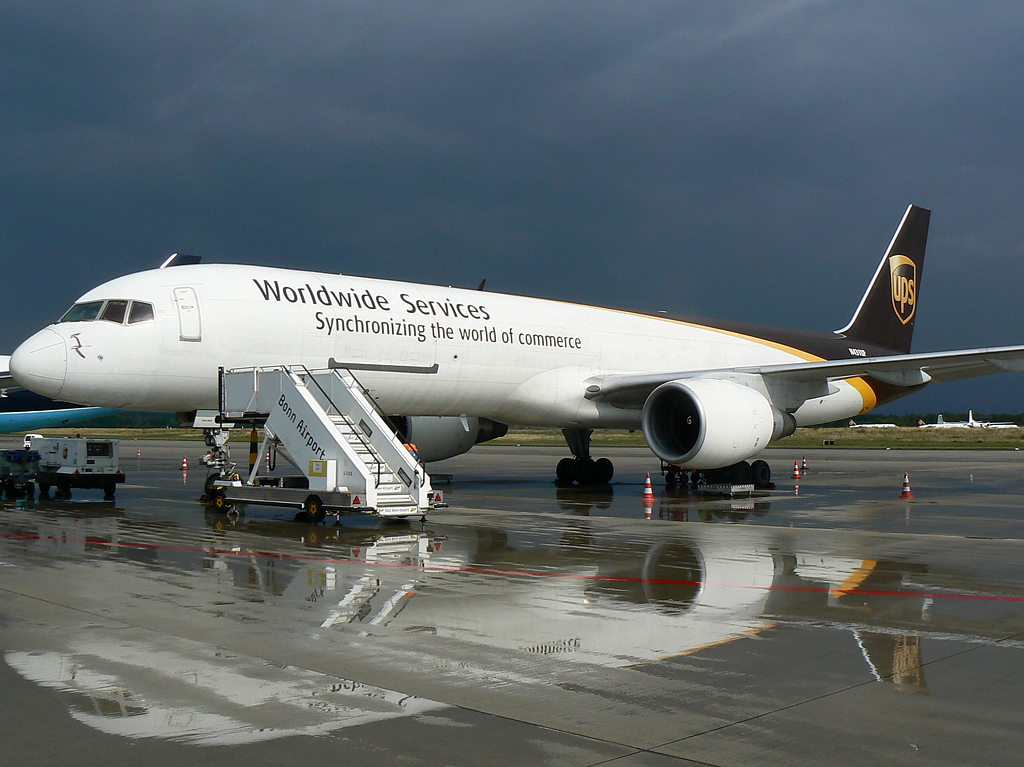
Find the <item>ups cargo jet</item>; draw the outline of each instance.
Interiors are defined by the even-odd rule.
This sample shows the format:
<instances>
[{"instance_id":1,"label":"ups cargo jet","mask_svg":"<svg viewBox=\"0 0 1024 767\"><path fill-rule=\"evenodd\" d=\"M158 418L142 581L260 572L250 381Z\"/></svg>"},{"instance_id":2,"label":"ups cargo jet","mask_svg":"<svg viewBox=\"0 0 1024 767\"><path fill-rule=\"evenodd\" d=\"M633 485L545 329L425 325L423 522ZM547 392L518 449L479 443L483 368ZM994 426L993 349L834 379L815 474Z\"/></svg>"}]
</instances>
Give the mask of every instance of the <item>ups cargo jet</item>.
<instances>
[{"instance_id":1,"label":"ups cargo jet","mask_svg":"<svg viewBox=\"0 0 1024 767\"><path fill-rule=\"evenodd\" d=\"M848 419L932 383L1024 368L1024 346L910 354L930 211L909 206L850 322L838 332L809 332L602 308L513 295L258 266L167 262L163 267L114 279L84 294L60 320L27 339L11 356L11 373L23 387L64 401L109 408L181 412L218 409L218 369L277 365L351 369L386 413L409 417L412 424L456 424L409 437L433 457L458 454L474 444L464 433L482 429L481 439L509 424L561 428L574 457L561 460L555 472L561 481L605 482L614 470L608 459L592 460L589 445L592 428L642 429L650 449L665 462L712 478L768 484L770 467L762 460L748 462L769 445L801 426Z\"/></svg>"}]
</instances>

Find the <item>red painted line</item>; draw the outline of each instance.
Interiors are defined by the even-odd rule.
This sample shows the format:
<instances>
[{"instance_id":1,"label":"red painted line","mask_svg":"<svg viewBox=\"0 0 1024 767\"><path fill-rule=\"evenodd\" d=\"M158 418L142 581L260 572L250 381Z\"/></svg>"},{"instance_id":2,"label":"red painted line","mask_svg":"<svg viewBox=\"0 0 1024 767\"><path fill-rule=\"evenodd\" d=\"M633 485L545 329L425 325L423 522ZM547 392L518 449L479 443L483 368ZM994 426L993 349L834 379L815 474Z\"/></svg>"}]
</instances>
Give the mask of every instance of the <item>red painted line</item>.
<instances>
[{"instance_id":1,"label":"red painted line","mask_svg":"<svg viewBox=\"0 0 1024 767\"><path fill-rule=\"evenodd\" d=\"M61 538L28 534L0 533L0 538L31 541L45 541L129 549L201 554L205 556L217 555L354 566L411 569L425 572L474 574L520 578L545 578L614 583L643 583L684 586L716 586L726 588L768 591L844 594L961 600L1024 603L1024 596L938 592L916 592L870 589L837 589L824 587L715 583L704 581L665 579L650 579L522 570L510 570L479 567L453 567L386 562L369 562L357 560L270 552L160 545L135 542Z\"/></svg>"}]
</instances>

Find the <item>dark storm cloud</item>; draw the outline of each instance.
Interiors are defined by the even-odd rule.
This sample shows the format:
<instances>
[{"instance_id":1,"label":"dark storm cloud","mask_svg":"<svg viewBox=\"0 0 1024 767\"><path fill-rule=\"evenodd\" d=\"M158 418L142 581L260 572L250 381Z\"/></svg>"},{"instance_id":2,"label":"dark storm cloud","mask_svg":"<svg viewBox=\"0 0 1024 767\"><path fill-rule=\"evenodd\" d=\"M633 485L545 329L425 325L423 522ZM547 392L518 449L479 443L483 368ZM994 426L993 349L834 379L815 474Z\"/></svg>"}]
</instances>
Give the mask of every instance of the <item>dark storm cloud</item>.
<instances>
[{"instance_id":1,"label":"dark storm cloud","mask_svg":"<svg viewBox=\"0 0 1024 767\"><path fill-rule=\"evenodd\" d=\"M0 347L8 350L97 281L156 264L170 251L197 252L212 260L246 261L465 285L485 277L495 289L624 306L668 309L823 329L844 325L909 201L934 209L915 349L1022 342L1021 148L1019 139L1024 13L1016 3L988 3L967 13L957 3L633 3L102 2L4 3L0 44L0 179L5 318ZM991 407L1020 410L1019 377L1009 375L968 390L936 387L912 404L965 408L964 391L995 394Z\"/></svg>"}]
</instances>

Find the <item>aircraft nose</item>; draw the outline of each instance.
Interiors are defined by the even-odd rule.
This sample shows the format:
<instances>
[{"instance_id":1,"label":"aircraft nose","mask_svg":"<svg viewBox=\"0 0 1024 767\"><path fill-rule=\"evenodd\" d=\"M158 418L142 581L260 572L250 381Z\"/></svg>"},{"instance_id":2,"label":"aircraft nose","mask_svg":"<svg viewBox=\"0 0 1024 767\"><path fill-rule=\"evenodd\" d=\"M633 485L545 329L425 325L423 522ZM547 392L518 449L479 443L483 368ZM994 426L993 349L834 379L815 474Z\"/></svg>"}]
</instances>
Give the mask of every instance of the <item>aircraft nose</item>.
<instances>
[{"instance_id":1,"label":"aircraft nose","mask_svg":"<svg viewBox=\"0 0 1024 767\"><path fill-rule=\"evenodd\" d=\"M9 363L11 375L19 385L38 394L52 398L56 398L64 387L67 369L67 347L65 339L55 331L45 328L29 338L18 347L12 355Z\"/></svg>"}]
</instances>

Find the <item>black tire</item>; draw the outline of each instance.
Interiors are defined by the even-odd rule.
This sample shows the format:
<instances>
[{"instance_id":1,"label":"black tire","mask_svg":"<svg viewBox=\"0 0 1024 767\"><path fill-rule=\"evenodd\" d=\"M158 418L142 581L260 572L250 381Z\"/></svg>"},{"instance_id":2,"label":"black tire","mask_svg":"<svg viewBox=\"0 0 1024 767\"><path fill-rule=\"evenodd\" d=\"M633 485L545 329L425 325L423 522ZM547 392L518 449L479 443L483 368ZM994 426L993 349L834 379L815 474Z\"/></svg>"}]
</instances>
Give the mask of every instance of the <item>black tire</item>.
<instances>
[{"instance_id":1,"label":"black tire","mask_svg":"<svg viewBox=\"0 0 1024 767\"><path fill-rule=\"evenodd\" d=\"M319 496L311 495L304 501L303 509L311 522L316 523L320 523L325 519L326 511L323 507L322 501Z\"/></svg>"},{"instance_id":2,"label":"black tire","mask_svg":"<svg viewBox=\"0 0 1024 767\"><path fill-rule=\"evenodd\" d=\"M614 474L614 465L608 458L600 458L595 461L594 466L596 481L600 484L608 484L611 480Z\"/></svg>"},{"instance_id":3,"label":"black tire","mask_svg":"<svg viewBox=\"0 0 1024 767\"><path fill-rule=\"evenodd\" d=\"M48 495L50 488L50 484L45 482L39 482L38 487L40 495Z\"/></svg>"},{"instance_id":4,"label":"black tire","mask_svg":"<svg viewBox=\"0 0 1024 767\"><path fill-rule=\"evenodd\" d=\"M35 490L35 486L33 482L30 481L25 484L23 488L26 496L30 498L34 496Z\"/></svg>"},{"instance_id":5,"label":"black tire","mask_svg":"<svg viewBox=\"0 0 1024 767\"><path fill-rule=\"evenodd\" d=\"M752 484L752 472L751 465L745 461L732 465L729 470L730 479L733 484Z\"/></svg>"},{"instance_id":6,"label":"black tire","mask_svg":"<svg viewBox=\"0 0 1024 767\"><path fill-rule=\"evenodd\" d=\"M596 462L592 459L577 460L576 473L577 484L581 486L590 486L598 483L597 475Z\"/></svg>"},{"instance_id":7,"label":"black tire","mask_svg":"<svg viewBox=\"0 0 1024 767\"><path fill-rule=\"evenodd\" d=\"M220 476L216 473L208 474L204 482L204 493L207 498L212 498L212 494L214 487L213 483Z\"/></svg>"},{"instance_id":8,"label":"black tire","mask_svg":"<svg viewBox=\"0 0 1024 767\"><path fill-rule=\"evenodd\" d=\"M224 491L220 489L214 489L211 498L211 500L214 510L220 513L226 513L230 510L231 505L226 498Z\"/></svg>"},{"instance_id":9,"label":"black tire","mask_svg":"<svg viewBox=\"0 0 1024 767\"><path fill-rule=\"evenodd\" d=\"M758 489L768 489L771 482L771 473L769 464L763 460L756 460L751 465L751 472L754 485Z\"/></svg>"},{"instance_id":10,"label":"black tire","mask_svg":"<svg viewBox=\"0 0 1024 767\"><path fill-rule=\"evenodd\" d=\"M576 461L572 458L567 457L560 460L556 467L556 479L559 484L570 484L576 480Z\"/></svg>"}]
</instances>

